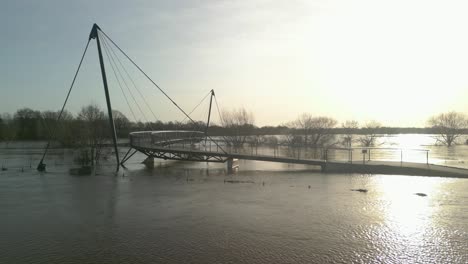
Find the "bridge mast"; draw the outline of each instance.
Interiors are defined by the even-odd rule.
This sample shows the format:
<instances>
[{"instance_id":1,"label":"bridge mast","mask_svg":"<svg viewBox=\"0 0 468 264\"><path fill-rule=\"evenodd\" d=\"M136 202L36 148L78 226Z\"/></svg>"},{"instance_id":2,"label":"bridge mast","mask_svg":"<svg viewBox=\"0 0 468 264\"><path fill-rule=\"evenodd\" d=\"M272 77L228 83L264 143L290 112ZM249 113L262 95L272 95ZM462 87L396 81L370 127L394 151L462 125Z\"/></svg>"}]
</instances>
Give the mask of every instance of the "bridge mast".
<instances>
[{"instance_id":1,"label":"bridge mast","mask_svg":"<svg viewBox=\"0 0 468 264\"><path fill-rule=\"evenodd\" d=\"M100 64L101 73L105 92L107 106L109 119L111 130L116 158L117 162L117 171L119 171L120 166L120 162L117 144L117 139L114 121L113 119L111 103L108 87L106 74L104 64L98 32L100 29L98 25L94 24L89 36L89 39L96 39Z\"/></svg>"},{"instance_id":2,"label":"bridge mast","mask_svg":"<svg viewBox=\"0 0 468 264\"><path fill-rule=\"evenodd\" d=\"M205 131L205 136L206 136L208 131L210 120L211 113L212 103L213 98L215 95L213 88L211 91L210 103L209 106L209 110L207 123Z\"/></svg>"}]
</instances>

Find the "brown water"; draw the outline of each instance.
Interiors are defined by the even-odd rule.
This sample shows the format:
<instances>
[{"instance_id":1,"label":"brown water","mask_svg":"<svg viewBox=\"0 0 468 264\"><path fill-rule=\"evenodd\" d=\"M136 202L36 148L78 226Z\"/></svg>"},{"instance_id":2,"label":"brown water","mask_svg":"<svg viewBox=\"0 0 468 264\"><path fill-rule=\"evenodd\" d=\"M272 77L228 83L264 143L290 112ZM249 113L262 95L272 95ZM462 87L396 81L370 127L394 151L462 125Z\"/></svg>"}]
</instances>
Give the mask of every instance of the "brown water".
<instances>
[{"instance_id":1,"label":"brown water","mask_svg":"<svg viewBox=\"0 0 468 264\"><path fill-rule=\"evenodd\" d=\"M237 175L226 175L224 164L169 162L157 162L154 169L147 169L138 162L144 159L141 155L134 157L126 169L115 175L112 166L101 166L94 176L71 176L68 172L72 158L69 150L54 150L48 160L48 172L42 175L27 166L35 162L40 151L0 150L0 158L10 166L7 171L0 171L0 263L468 263L468 179L387 175L325 174L310 170L310 167L260 162L241 162ZM352 191L359 188L369 189L367 193ZM428 194L423 198L414 193Z\"/></svg>"}]
</instances>

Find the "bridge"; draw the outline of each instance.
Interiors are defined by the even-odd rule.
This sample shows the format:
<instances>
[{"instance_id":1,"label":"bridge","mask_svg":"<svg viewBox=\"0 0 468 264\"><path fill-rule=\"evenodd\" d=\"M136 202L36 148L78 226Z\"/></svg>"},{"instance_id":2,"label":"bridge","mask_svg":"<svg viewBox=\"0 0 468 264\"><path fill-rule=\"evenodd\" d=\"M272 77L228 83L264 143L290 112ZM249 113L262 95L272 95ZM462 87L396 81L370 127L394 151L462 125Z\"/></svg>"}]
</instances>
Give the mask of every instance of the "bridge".
<instances>
[{"instance_id":1,"label":"bridge","mask_svg":"<svg viewBox=\"0 0 468 264\"><path fill-rule=\"evenodd\" d=\"M113 143L117 164L117 171L137 152L145 153L149 160L159 159L207 162L226 162L228 171L232 171L236 160L250 160L319 166L323 172L406 174L415 175L468 177L468 170L429 164L429 154L427 150L409 150L385 148L329 148L315 149L314 155L309 154L306 146L281 146L277 144L269 147L258 153L258 146L249 150L245 148L243 144L234 144L223 137L213 137L209 135L210 121L213 97L222 123L222 119L214 91L212 89L191 112L187 113L159 86L98 26L94 24L89 35L88 40L60 112L57 118L57 123L61 118L91 41L96 40L99 62L108 112L110 133ZM145 98L126 69L120 58L127 61L139 73L158 91L180 111L192 127L199 127L201 122L203 127L199 129L204 131L173 130L165 131L142 131L130 133L130 147L124 158L120 159L118 150L117 137L106 73L104 55L105 55L119 87L135 122L140 122L135 114L137 108L147 124L150 123L140 105L135 98L135 94L139 95L146 106L153 115L154 121L158 119ZM192 112L210 95L207 121L196 121L191 116ZM37 167L38 171L45 171L46 166L43 162L51 142L56 135L54 130ZM415 152L422 153L424 159L413 162L403 158L408 152ZM390 158L382 158L381 151L390 151L399 153L399 159L394 156ZM132 109L131 101L128 97L132 98L136 105L136 109Z\"/></svg>"},{"instance_id":2,"label":"bridge","mask_svg":"<svg viewBox=\"0 0 468 264\"><path fill-rule=\"evenodd\" d=\"M252 148L237 148L229 145L229 142L218 139L209 140L204 132L198 131L143 131L130 133L130 148L122 160L122 165L137 152L143 153L151 160L155 158L159 159L201 162L216 162L227 163L227 171L232 172L235 167L235 160L248 160L319 166L322 172L331 173L353 173L410 175L433 176L468 177L468 170L432 164L429 163L429 155L428 150L420 149L370 148L326 148L319 151L318 158L313 158L292 148L284 147L282 151L277 147L269 147L260 154ZM405 161L403 155L412 152L421 152L422 162L413 162ZM379 155L384 151L398 152L399 160L379 159ZM357 159L352 156L357 152L363 155L356 155ZM376 158L370 158L373 151Z\"/></svg>"}]
</instances>

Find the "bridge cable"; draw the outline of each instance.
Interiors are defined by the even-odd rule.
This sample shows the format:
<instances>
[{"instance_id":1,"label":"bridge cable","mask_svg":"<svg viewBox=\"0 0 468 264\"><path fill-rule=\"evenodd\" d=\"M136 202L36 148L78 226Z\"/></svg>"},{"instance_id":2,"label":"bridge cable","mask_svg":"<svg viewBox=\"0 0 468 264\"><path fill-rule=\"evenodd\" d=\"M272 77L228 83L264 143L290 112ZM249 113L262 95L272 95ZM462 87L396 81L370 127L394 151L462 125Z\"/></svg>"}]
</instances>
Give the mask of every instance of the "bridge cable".
<instances>
[{"instance_id":1,"label":"bridge cable","mask_svg":"<svg viewBox=\"0 0 468 264\"><path fill-rule=\"evenodd\" d=\"M190 116L204 101L211 93L211 90L206 96L202 98L200 102L190 111L188 115ZM191 135L192 137L197 128L198 124L196 124L191 128L186 128L186 130L190 130L192 133ZM184 117L180 123L176 124L180 127L179 128L183 129L184 125L183 123L187 118L188 117Z\"/></svg>"},{"instance_id":2,"label":"bridge cable","mask_svg":"<svg viewBox=\"0 0 468 264\"><path fill-rule=\"evenodd\" d=\"M218 103L216 96L216 94L214 97L217 110L218 114L218 115L220 119L221 124L219 125L223 126L224 120L220 112L219 106ZM229 142L229 140L223 135L222 134L223 139L227 142Z\"/></svg>"},{"instance_id":3,"label":"bridge cable","mask_svg":"<svg viewBox=\"0 0 468 264\"><path fill-rule=\"evenodd\" d=\"M211 95L211 89L206 96L196 105L188 115L190 116L206 99L207 97ZM197 123L191 128L192 136L196 130L199 129L199 123ZM201 122L201 123L205 125L202 127L205 127L206 121L205 123L203 119ZM182 121L181 123L182 123L186 120L186 116ZM202 113L204 113L206 109L202 109ZM208 108L206 105L205 108Z\"/></svg>"},{"instance_id":4,"label":"bridge cable","mask_svg":"<svg viewBox=\"0 0 468 264\"><path fill-rule=\"evenodd\" d=\"M129 109L136 123L138 121L134 112L123 89L123 88L119 79L114 68L114 66L112 62L105 43L103 40L103 48L106 54L110 65L116 79L118 85L121 91Z\"/></svg>"},{"instance_id":5,"label":"bridge cable","mask_svg":"<svg viewBox=\"0 0 468 264\"><path fill-rule=\"evenodd\" d=\"M207 95L203 98L202 99L191 111L188 115L191 115L206 99L211 93L211 91L209 91ZM182 119L181 123L183 123L187 118L188 117L184 117L184 119Z\"/></svg>"},{"instance_id":6,"label":"bridge cable","mask_svg":"<svg viewBox=\"0 0 468 264\"><path fill-rule=\"evenodd\" d=\"M109 52L108 55L112 61L124 85L131 96L136 105L140 112L143 118L146 122L147 123L149 123L148 120L145 115L138 103L126 82L119 68L111 54ZM107 46L104 40L103 42L103 43L107 50L109 48ZM117 79L117 74L116 77Z\"/></svg>"},{"instance_id":7,"label":"bridge cable","mask_svg":"<svg viewBox=\"0 0 468 264\"><path fill-rule=\"evenodd\" d=\"M79 72L83 61L90 43L90 39L88 39L86 46L82 55L77 69L74 76L62 107L60 112L57 118L57 123L58 123L63 113L68 100ZM52 137L49 140L47 144L41 159L38 165L37 169L40 171L45 171L45 165L43 162L46 155L50 146L52 139L56 137L56 129L54 129Z\"/></svg>"},{"instance_id":8,"label":"bridge cable","mask_svg":"<svg viewBox=\"0 0 468 264\"><path fill-rule=\"evenodd\" d=\"M221 123L222 126L224 121L222 116L220 112L219 106L217 100L216 95L213 97L215 98L215 102L217 110Z\"/></svg>"},{"instance_id":9,"label":"bridge cable","mask_svg":"<svg viewBox=\"0 0 468 264\"><path fill-rule=\"evenodd\" d=\"M179 105L161 88L137 65L117 44L103 31L100 28L99 31L103 33L106 38L115 46L116 46L119 51L140 71L157 89L179 109L190 121L196 125L196 123ZM209 136L207 134L207 137L211 139L210 140L214 141L217 146L225 153L227 153L221 146Z\"/></svg>"},{"instance_id":10,"label":"bridge cable","mask_svg":"<svg viewBox=\"0 0 468 264\"><path fill-rule=\"evenodd\" d=\"M129 79L133 86L137 91L145 104L152 114L156 122L159 119L153 111L143 95L140 89L138 88L133 79L124 66L119 57L114 50L114 48L110 45L107 43L107 39L106 38L102 38L107 45L110 50L111 51L125 73L126 75Z\"/></svg>"}]
</instances>

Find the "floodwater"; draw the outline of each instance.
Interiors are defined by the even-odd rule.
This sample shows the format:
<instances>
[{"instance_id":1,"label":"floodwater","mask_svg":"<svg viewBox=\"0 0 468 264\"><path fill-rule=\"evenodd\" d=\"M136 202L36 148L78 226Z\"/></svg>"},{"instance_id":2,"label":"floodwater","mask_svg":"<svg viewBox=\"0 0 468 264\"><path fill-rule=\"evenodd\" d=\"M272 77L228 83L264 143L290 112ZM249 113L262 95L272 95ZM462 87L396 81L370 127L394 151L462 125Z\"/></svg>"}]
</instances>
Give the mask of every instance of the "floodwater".
<instances>
[{"instance_id":1,"label":"floodwater","mask_svg":"<svg viewBox=\"0 0 468 264\"><path fill-rule=\"evenodd\" d=\"M156 162L154 168L150 169L139 163L145 157L136 154L128 164L128 168L114 174L111 157L91 176L71 176L68 172L73 160L71 150L53 150L47 160L48 172L42 174L33 170L42 151L32 148L28 150L20 149L0 149L0 160L8 170L0 171L0 263L468 263L468 179L389 175L323 174L305 166L260 162L240 161L240 171L233 175L226 175L225 164L180 162ZM446 160L459 162L465 160L464 155L446 156L440 151L439 156ZM466 153L465 146L456 146L456 153ZM350 191L367 188L367 192Z\"/></svg>"}]
</instances>

